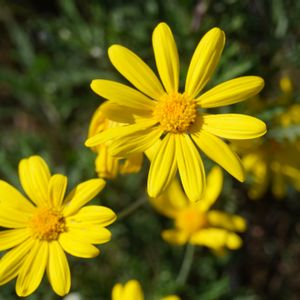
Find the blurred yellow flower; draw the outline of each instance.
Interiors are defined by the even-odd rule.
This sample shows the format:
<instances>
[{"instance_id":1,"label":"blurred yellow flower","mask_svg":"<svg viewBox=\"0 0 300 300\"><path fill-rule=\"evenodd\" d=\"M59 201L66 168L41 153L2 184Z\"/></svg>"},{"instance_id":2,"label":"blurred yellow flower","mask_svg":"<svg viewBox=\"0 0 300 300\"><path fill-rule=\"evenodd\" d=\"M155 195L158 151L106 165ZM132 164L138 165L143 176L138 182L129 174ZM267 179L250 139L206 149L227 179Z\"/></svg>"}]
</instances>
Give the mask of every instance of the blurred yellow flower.
<instances>
[{"instance_id":1,"label":"blurred yellow flower","mask_svg":"<svg viewBox=\"0 0 300 300\"><path fill-rule=\"evenodd\" d=\"M114 157L110 155L108 151L108 147L104 144L100 144L92 148L93 151L97 153L97 157L95 161L95 168L98 175L101 178L114 179L119 173L121 174L136 173L140 171L143 159L143 154L141 153L131 155L123 161L119 158ZM100 105L93 115L90 124L89 128L88 137L94 136L94 135L110 128L114 128L119 126L123 126L125 124L112 121L105 117L101 109L106 105Z\"/></svg>"},{"instance_id":2,"label":"blurred yellow flower","mask_svg":"<svg viewBox=\"0 0 300 300\"><path fill-rule=\"evenodd\" d=\"M175 221L175 229L165 230L162 232L162 236L168 243L180 245L188 243L196 245L200 245L208 247L216 251L221 251L225 248L236 249L240 247L242 243L241 238L233 231L242 232L246 229L246 222L242 217L225 213L220 211L210 209L218 197L222 189L223 183L223 175L221 169L215 166L208 175L207 180L207 187L206 192L202 199L195 203L190 202L187 198L177 181L174 180L167 191L161 196L157 198L151 198L150 201L159 212Z\"/></svg>"},{"instance_id":3,"label":"blurred yellow flower","mask_svg":"<svg viewBox=\"0 0 300 300\"><path fill-rule=\"evenodd\" d=\"M158 140L162 141L156 154L151 162L148 179L148 193L150 197L156 197L165 191L175 176L178 168L182 184L188 198L193 201L200 199L205 189L205 172L198 148L240 181L244 181L244 172L239 158L222 139L243 139L256 138L266 133L266 126L262 121L250 116L238 114L210 114L204 113L203 109L233 104L255 95L263 88L264 82L262 78L255 76L246 76L230 80L220 84L210 90L199 95L212 76L220 58L225 42L225 34L220 28L214 28L206 33L199 43L192 57L187 75L184 92L179 92L179 59L177 49L173 35L167 24L161 22L154 30L152 38L154 52L157 68L161 81L157 77L153 71L135 54L125 47L118 45L111 46L108 52L110 60L114 66L137 90L125 85L109 80L95 80L90 84L93 91L102 97L109 100L106 104L106 113L109 118L116 121L132 118L132 124L116 128L112 128L97 134L86 141L87 147L93 147L106 142L112 155L122 157L147 150Z\"/></svg>"},{"instance_id":4,"label":"blurred yellow flower","mask_svg":"<svg viewBox=\"0 0 300 300\"><path fill-rule=\"evenodd\" d=\"M112 294L112 300L144 300L144 296L141 285L140 284L137 280L129 280L126 284L122 285L123 284L118 283L113 287ZM163 300L180 300L179 296L171 295L160 299Z\"/></svg>"},{"instance_id":5,"label":"blurred yellow flower","mask_svg":"<svg viewBox=\"0 0 300 300\"><path fill-rule=\"evenodd\" d=\"M300 152L297 144L288 142L280 143L272 139L264 139L254 143L251 141L240 143L234 142L234 146L241 154L243 164L247 174L249 174L249 186L248 194L251 199L259 199L265 194L270 186L271 190L275 197L279 199L285 196L288 184L291 184L296 190L300 191Z\"/></svg>"},{"instance_id":6,"label":"blurred yellow flower","mask_svg":"<svg viewBox=\"0 0 300 300\"><path fill-rule=\"evenodd\" d=\"M58 295L62 296L68 293L71 285L70 269L64 251L74 256L88 258L98 256L99 250L92 244L100 244L108 242L111 237L111 232L104 227L115 221L116 214L108 208L94 205L82 207L93 198L105 187L105 181L101 179L91 179L80 184L76 187L65 197L67 185L67 177L60 174L51 175L48 166L40 156L32 156L19 162L19 175L22 187L31 201L28 200L12 186L4 181L0 180L0 226L8 229L0 231L0 250L10 250L0 259L0 286L17 277L16 290L18 296L24 297L29 295L37 289L45 272L53 289Z\"/></svg>"}]
</instances>

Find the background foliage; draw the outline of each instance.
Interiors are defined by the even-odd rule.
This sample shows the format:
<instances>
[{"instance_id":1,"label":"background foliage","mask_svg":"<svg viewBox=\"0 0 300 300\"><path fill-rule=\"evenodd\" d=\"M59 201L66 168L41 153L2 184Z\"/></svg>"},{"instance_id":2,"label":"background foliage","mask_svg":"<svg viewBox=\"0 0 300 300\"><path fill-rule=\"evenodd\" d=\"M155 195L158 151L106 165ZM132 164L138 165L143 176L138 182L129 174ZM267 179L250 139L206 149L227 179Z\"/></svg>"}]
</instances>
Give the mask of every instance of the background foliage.
<instances>
[{"instance_id":1,"label":"background foliage","mask_svg":"<svg viewBox=\"0 0 300 300\"><path fill-rule=\"evenodd\" d=\"M62 172L70 177L70 186L94 176L94 154L83 145L92 113L102 101L89 88L90 80L97 78L102 78L123 80L112 67L107 56L107 48L114 43L125 45L137 53L153 66L154 60L151 44L152 30L160 20L167 22L173 30L181 58L181 71L184 78L193 50L204 33L214 26L220 27L226 32L227 41L218 71L210 85L241 75L260 75L266 80L266 86L261 95L259 107L254 107L254 102L243 103L224 109L254 114L262 118L272 127L272 118L294 103L300 102L299 89L300 45L300 2L295 0L228 0L216 1L152 0L142 1L117 0L79 1L73 0L41 1L0 1L0 60L1 64L0 77L0 177L19 187L17 172L18 161L22 158L34 154L41 154L56 172ZM269 191L262 200L254 201L247 198L246 185L238 184L231 176L226 176L224 191L216 206L227 211L241 214L248 220L249 228L243 237L244 245L240 250L223 256L217 256L206 249L197 248L191 270L185 284L176 281L185 252L185 247L173 247L165 243L160 236L161 230L171 226L170 222L156 213L145 200L146 167L142 173L122 177L110 182L104 192L96 201L110 207L117 213L123 211L123 217L112 226L113 238L111 242L101 247L102 253L98 258L89 260L71 259L72 290L80 293L82 299L110 299L110 292L114 283L134 278L141 280L147 299L156 299L165 294L176 293L186 300L193 299L209 300L218 299L251 300L264 299L299 299L300 289L300 209L299 194L290 188L285 199L276 200ZM293 81L293 95L288 103L280 103L279 78L287 73ZM59 299L51 290L46 282L29 299ZM13 282L0 288L0 299L16 299ZM286 130L283 135L294 140L298 138L300 131L298 125ZM126 216L126 209L137 200L141 205L131 214ZM283 142L281 130L273 130L273 135Z\"/></svg>"}]
</instances>

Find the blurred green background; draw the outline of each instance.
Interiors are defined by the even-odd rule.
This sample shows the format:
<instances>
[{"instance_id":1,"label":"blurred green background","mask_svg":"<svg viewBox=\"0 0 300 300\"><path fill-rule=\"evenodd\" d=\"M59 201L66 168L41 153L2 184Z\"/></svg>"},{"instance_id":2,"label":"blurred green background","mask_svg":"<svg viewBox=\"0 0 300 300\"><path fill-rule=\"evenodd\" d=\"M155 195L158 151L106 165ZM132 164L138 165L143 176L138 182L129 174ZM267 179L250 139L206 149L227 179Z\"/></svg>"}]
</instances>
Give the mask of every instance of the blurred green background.
<instances>
[{"instance_id":1,"label":"blurred green background","mask_svg":"<svg viewBox=\"0 0 300 300\"><path fill-rule=\"evenodd\" d=\"M18 187L17 166L21 158L35 154L43 156L55 172L61 172L69 176L70 188L81 181L95 176L94 164L95 154L83 146L92 114L102 100L92 92L89 85L92 79L101 78L123 80L112 67L107 56L107 48L114 43L119 43L133 50L154 68L154 58L151 45L151 33L159 21L167 22L174 33L181 59L182 84L192 54L198 42L205 32L215 26L221 27L226 33L227 42L217 71L209 86L240 75L259 75L265 79L266 85L261 95L260 109L252 108L251 104L243 103L227 108L223 111L255 114L264 120L272 128L272 118L300 100L299 91L300 49L300 2L296 0L244 0L199 1L185 0L113 0L83 1L67 0L55 1L1 1L0 2L0 143L0 177ZM111 288L117 282L135 278L141 281L147 299L157 299L161 296L176 293L186 300L207 300L222 299L247 300L270 299L300 299L300 207L299 194L290 188L285 199L276 200L270 191L259 201L249 200L246 193L247 187L226 176L224 191L216 206L226 211L238 213L248 219L249 229L243 236L244 244L241 249L223 256L217 256L206 249L197 246L191 270L184 285L176 282L186 247L174 247L165 243L160 236L161 230L172 226L171 222L158 215L146 201L131 214L109 227L113 233L112 241L101 247L102 252L98 258L85 260L70 258L72 277L72 291L79 293L82 300L110 299ZM148 164L146 161L142 173L119 177L109 182L105 190L96 201L111 208L118 213L144 198ZM293 86L293 93L288 103L281 104L277 101L281 94L279 83L281 75L290 75ZM52 291L45 279L38 291L27 299L60 299ZM16 299L13 282L0 288L0 300ZM285 129L284 136L296 140L300 134L299 125L292 129Z\"/></svg>"}]
</instances>

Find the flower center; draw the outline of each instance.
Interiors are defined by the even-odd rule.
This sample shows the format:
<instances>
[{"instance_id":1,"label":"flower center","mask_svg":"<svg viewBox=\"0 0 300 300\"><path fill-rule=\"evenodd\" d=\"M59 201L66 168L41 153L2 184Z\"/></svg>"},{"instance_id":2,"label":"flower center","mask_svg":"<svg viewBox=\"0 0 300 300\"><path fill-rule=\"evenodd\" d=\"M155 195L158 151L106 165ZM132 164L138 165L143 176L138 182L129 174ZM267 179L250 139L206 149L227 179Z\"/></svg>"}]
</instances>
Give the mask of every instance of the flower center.
<instances>
[{"instance_id":1,"label":"flower center","mask_svg":"<svg viewBox=\"0 0 300 300\"><path fill-rule=\"evenodd\" d=\"M191 207L190 207L181 211L177 216L175 222L176 227L181 230L184 231L189 234L192 234L204 227L206 226L207 222L205 215L197 210Z\"/></svg>"},{"instance_id":2,"label":"flower center","mask_svg":"<svg viewBox=\"0 0 300 300\"><path fill-rule=\"evenodd\" d=\"M172 94L166 94L160 98L153 113L154 118L159 122L163 130L174 133L181 133L186 132L189 128L194 122L196 118L197 113L196 106L196 102L194 99L190 99L186 94L174 93Z\"/></svg>"},{"instance_id":3,"label":"flower center","mask_svg":"<svg viewBox=\"0 0 300 300\"><path fill-rule=\"evenodd\" d=\"M29 223L29 228L31 229L33 237L42 240L46 240L51 241L57 239L60 233L64 232L66 230L64 217L58 212L52 209L46 208L39 208L33 216Z\"/></svg>"}]
</instances>

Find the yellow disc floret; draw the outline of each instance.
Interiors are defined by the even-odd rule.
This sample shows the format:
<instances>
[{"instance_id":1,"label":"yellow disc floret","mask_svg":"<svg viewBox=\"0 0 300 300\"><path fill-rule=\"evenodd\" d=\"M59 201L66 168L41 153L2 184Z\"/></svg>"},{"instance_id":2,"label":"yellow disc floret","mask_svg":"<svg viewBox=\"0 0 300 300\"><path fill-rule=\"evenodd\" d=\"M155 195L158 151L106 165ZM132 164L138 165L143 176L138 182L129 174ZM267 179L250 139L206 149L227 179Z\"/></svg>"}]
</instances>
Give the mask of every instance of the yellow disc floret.
<instances>
[{"instance_id":1,"label":"yellow disc floret","mask_svg":"<svg viewBox=\"0 0 300 300\"><path fill-rule=\"evenodd\" d=\"M49 241L57 239L60 233L64 232L66 230L64 217L58 212L50 208L38 208L36 212L33 216L29 223L29 226L32 232L33 237L41 240L45 240Z\"/></svg>"},{"instance_id":2,"label":"yellow disc floret","mask_svg":"<svg viewBox=\"0 0 300 300\"><path fill-rule=\"evenodd\" d=\"M193 124L196 118L197 112L196 107L196 103L194 99L190 99L186 94L174 93L172 94L167 94L161 97L158 102L156 107L153 113L154 118L159 122L163 130L174 133L182 133L188 131L189 127Z\"/></svg>"}]
</instances>

